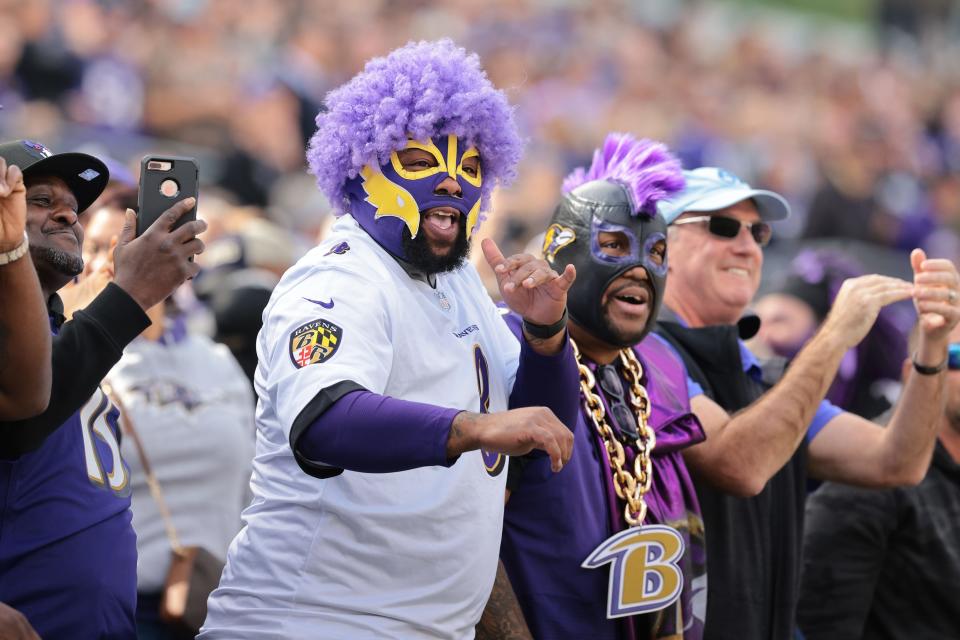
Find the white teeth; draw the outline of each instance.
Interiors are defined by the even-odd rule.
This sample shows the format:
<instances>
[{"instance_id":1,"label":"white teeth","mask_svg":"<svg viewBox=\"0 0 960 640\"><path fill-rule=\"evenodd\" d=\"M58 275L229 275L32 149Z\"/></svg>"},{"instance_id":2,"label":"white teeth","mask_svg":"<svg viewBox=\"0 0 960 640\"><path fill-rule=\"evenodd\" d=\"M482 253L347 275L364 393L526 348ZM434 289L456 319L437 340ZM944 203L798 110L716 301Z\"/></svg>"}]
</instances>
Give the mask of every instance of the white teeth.
<instances>
[{"instance_id":1,"label":"white teeth","mask_svg":"<svg viewBox=\"0 0 960 640\"><path fill-rule=\"evenodd\" d=\"M732 274L740 276L746 277L750 274L746 269L736 268L728 268L727 271Z\"/></svg>"},{"instance_id":2,"label":"white teeth","mask_svg":"<svg viewBox=\"0 0 960 640\"><path fill-rule=\"evenodd\" d=\"M442 230L449 229L453 224L453 215L446 213L432 213L428 216L431 220L433 225Z\"/></svg>"}]
</instances>

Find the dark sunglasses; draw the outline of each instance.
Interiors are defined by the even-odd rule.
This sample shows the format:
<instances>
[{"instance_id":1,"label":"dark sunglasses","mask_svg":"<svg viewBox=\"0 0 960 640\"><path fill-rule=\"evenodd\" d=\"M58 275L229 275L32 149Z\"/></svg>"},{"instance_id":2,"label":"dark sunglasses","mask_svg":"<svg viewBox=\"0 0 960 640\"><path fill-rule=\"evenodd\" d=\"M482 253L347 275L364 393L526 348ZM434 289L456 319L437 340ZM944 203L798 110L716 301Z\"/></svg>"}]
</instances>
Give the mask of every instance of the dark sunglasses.
<instances>
[{"instance_id":1,"label":"dark sunglasses","mask_svg":"<svg viewBox=\"0 0 960 640\"><path fill-rule=\"evenodd\" d=\"M951 343L948 348L948 368L951 370L960 370L960 343Z\"/></svg>"},{"instance_id":2,"label":"dark sunglasses","mask_svg":"<svg viewBox=\"0 0 960 640\"><path fill-rule=\"evenodd\" d=\"M676 220L671 224L678 225L707 222L710 233L716 236L731 239L736 238L742 226L746 226L754 240L759 246L764 247L769 243L772 233L772 228L768 223L760 221L752 223L742 222L734 218L719 216L696 216Z\"/></svg>"},{"instance_id":3,"label":"dark sunglasses","mask_svg":"<svg viewBox=\"0 0 960 640\"><path fill-rule=\"evenodd\" d=\"M627 401L625 397L625 391L618 372L614 365L599 365L597 369L597 377L600 386L606 396L616 431L622 436L626 436L631 442L639 438L638 429L635 414L627 405Z\"/></svg>"}]
</instances>

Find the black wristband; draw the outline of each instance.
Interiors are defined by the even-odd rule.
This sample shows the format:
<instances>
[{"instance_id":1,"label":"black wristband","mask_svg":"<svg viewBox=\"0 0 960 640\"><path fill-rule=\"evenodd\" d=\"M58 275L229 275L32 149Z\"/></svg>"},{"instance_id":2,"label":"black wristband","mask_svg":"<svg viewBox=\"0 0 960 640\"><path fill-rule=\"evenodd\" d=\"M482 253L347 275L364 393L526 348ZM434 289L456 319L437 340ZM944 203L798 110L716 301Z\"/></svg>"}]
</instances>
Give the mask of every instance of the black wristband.
<instances>
[{"instance_id":1,"label":"black wristband","mask_svg":"<svg viewBox=\"0 0 960 640\"><path fill-rule=\"evenodd\" d=\"M538 339L548 339L554 336L566 327L568 314L565 307L562 317L556 322L549 325L543 325L531 323L524 319L522 325L524 330L531 336Z\"/></svg>"},{"instance_id":2,"label":"black wristband","mask_svg":"<svg viewBox=\"0 0 960 640\"><path fill-rule=\"evenodd\" d=\"M914 370L921 375L936 375L945 370L947 366L949 358L945 358L940 364L934 367L919 364L916 359L916 354L914 354L911 360Z\"/></svg>"}]
</instances>

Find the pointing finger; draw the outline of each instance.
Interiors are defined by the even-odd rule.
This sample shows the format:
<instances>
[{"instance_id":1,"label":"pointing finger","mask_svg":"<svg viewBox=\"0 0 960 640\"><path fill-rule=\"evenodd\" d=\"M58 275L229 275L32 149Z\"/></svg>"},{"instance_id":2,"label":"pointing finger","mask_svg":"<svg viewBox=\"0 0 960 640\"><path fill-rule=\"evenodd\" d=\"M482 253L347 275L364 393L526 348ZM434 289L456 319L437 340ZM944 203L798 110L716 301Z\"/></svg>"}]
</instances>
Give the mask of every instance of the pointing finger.
<instances>
[{"instance_id":1,"label":"pointing finger","mask_svg":"<svg viewBox=\"0 0 960 640\"><path fill-rule=\"evenodd\" d=\"M505 261L504 256L494 241L490 238L486 238L481 242L481 247L484 257L488 264L499 277L504 268L499 268Z\"/></svg>"}]
</instances>

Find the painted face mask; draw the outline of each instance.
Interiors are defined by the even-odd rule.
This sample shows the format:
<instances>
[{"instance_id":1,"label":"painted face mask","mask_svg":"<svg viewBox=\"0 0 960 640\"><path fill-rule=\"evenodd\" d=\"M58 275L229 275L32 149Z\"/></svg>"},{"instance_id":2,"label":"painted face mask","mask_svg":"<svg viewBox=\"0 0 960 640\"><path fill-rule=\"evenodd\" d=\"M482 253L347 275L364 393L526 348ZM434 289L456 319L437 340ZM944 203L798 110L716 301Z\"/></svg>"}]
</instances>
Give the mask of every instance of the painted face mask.
<instances>
[{"instance_id":1,"label":"painted face mask","mask_svg":"<svg viewBox=\"0 0 960 640\"><path fill-rule=\"evenodd\" d=\"M649 313L643 336L651 329L662 301L667 267L666 240L666 223L657 213L657 203L682 189L684 184L680 164L663 144L621 133L610 133L595 153L589 168L577 168L566 177L562 186L563 195L544 240L543 256L560 271L569 263L576 266L577 277L568 294L568 312L575 322L609 344L624 347L633 345L643 337L631 336L628 345L626 336L618 336L607 322L601 302L605 292L614 280L631 269L639 267L645 270L651 295L648 301ZM626 246L616 250L615 255L605 252L600 243L600 233L615 233Z\"/></svg>"},{"instance_id":2,"label":"painted face mask","mask_svg":"<svg viewBox=\"0 0 960 640\"><path fill-rule=\"evenodd\" d=\"M601 302L604 292L615 279L635 267L642 267L646 272L652 295L648 305L651 312L644 331L649 331L655 321L662 300L667 267L666 244L666 225L662 218L641 212L637 214L627 189L621 184L604 180L594 180L581 185L566 194L558 206L544 240L543 255L559 272L570 263L577 268L577 277L568 295L568 312L576 322L609 344L617 346L629 346L613 333L605 320ZM619 233L627 242L627 247L616 256L603 252L598 238L601 232Z\"/></svg>"},{"instance_id":3,"label":"painted face mask","mask_svg":"<svg viewBox=\"0 0 960 640\"><path fill-rule=\"evenodd\" d=\"M420 230L422 212L435 207L450 207L458 211L465 224L468 241L478 223L482 181L482 168L478 165L475 173L469 169L473 162L463 163L471 158L480 158L476 148L462 145L456 135L444 135L421 141L409 140L404 149L418 149L430 154L429 168L404 169L397 151L392 153L388 162L379 166L365 165L359 175L346 183L345 190L350 200L350 212L364 230L391 254L402 259L407 259L403 245L404 233L415 238ZM453 178L460 186L460 194L438 192L438 187L448 177Z\"/></svg>"}]
</instances>

